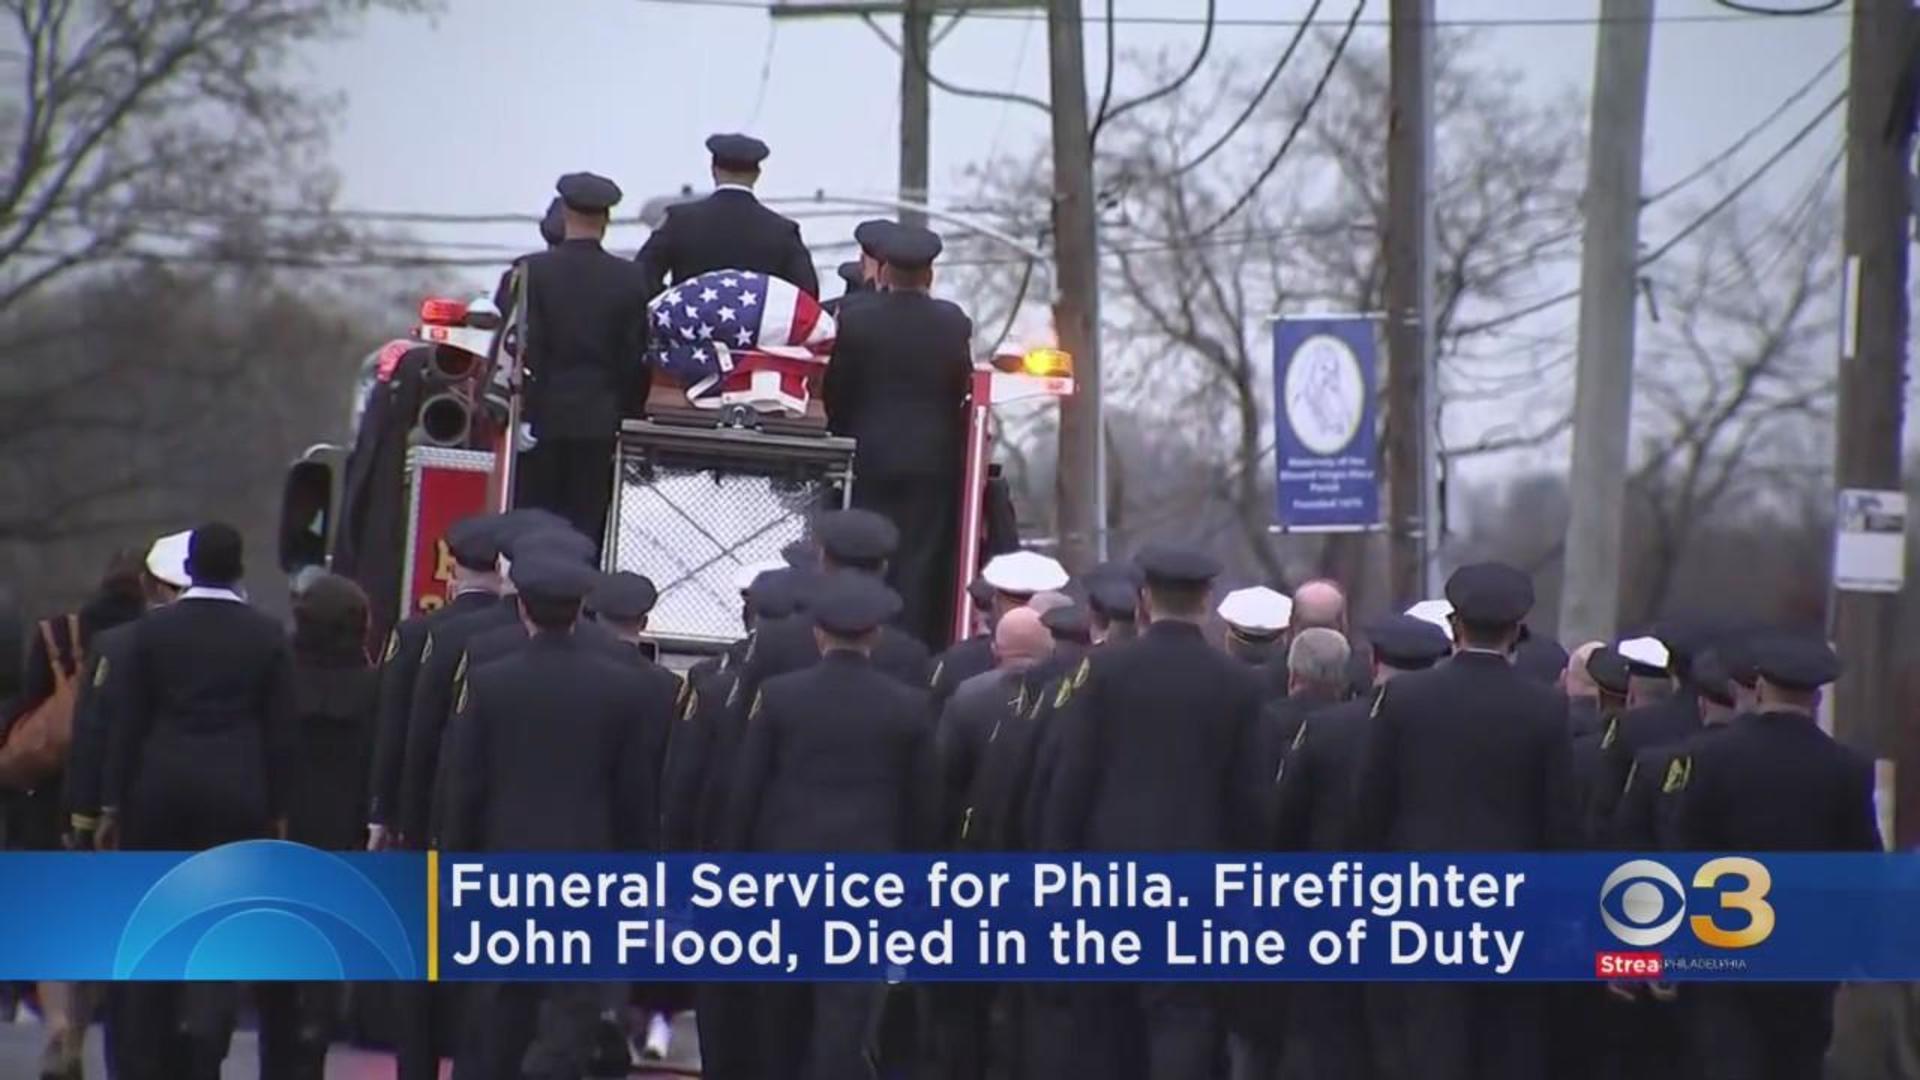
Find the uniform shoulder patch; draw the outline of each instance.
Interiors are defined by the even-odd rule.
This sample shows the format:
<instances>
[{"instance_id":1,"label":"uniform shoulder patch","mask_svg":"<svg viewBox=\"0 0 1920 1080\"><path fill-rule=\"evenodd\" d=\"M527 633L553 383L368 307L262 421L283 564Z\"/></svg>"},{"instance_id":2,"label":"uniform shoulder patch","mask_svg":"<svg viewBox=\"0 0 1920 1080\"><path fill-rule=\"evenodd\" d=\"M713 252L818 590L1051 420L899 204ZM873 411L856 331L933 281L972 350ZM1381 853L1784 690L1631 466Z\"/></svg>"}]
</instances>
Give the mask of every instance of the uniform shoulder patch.
<instances>
[{"instance_id":1,"label":"uniform shoulder patch","mask_svg":"<svg viewBox=\"0 0 1920 1080\"><path fill-rule=\"evenodd\" d=\"M463 680L460 683L455 708L455 713L462 713L466 711L469 703L469 688L467 682Z\"/></svg>"},{"instance_id":2,"label":"uniform shoulder patch","mask_svg":"<svg viewBox=\"0 0 1920 1080\"><path fill-rule=\"evenodd\" d=\"M1622 789L1623 794L1632 789L1635 780L1637 776L1639 762L1637 759L1631 763L1624 783Z\"/></svg>"},{"instance_id":3,"label":"uniform shoulder patch","mask_svg":"<svg viewBox=\"0 0 1920 1080\"><path fill-rule=\"evenodd\" d=\"M750 721L757 718L761 714L764 701L764 693L757 690L755 696L749 710L748 717Z\"/></svg>"},{"instance_id":4,"label":"uniform shoulder patch","mask_svg":"<svg viewBox=\"0 0 1920 1080\"><path fill-rule=\"evenodd\" d=\"M1083 657L1075 671L1072 680L1072 689L1077 690L1084 686L1090 674L1091 657Z\"/></svg>"},{"instance_id":5,"label":"uniform shoulder patch","mask_svg":"<svg viewBox=\"0 0 1920 1080\"><path fill-rule=\"evenodd\" d=\"M454 675L455 681L463 681L468 673L468 655L463 652L457 664Z\"/></svg>"},{"instance_id":6,"label":"uniform shoulder patch","mask_svg":"<svg viewBox=\"0 0 1920 1080\"><path fill-rule=\"evenodd\" d=\"M399 647L399 635L397 629L390 631L382 659L383 664L392 662L397 655Z\"/></svg>"},{"instance_id":7,"label":"uniform shoulder patch","mask_svg":"<svg viewBox=\"0 0 1920 1080\"><path fill-rule=\"evenodd\" d=\"M424 664L432 657L434 649L435 637L432 633L429 633L422 647L420 658L420 662Z\"/></svg>"},{"instance_id":8,"label":"uniform shoulder patch","mask_svg":"<svg viewBox=\"0 0 1920 1080\"><path fill-rule=\"evenodd\" d=\"M1302 746L1306 740L1309 725L1304 719L1290 743L1289 751L1298 751Z\"/></svg>"},{"instance_id":9,"label":"uniform shoulder patch","mask_svg":"<svg viewBox=\"0 0 1920 1080\"><path fill-rule=\"evenodd\" d=\"M1055 710L1063 709L1073 695L1075 684L1071 679L1061 681L1053 697L1052 705Z\"/></svg>"},{"instance_id":10,"label":"uniform shoulder patch","mask_svg":"<svg viewBox=\"0 0 1920 1080\"><path fill-rule=\"evenodd\" d=\"M1616 742L1618 738L1618 716L1609 718L1600 743L1601 749L1610 749Z\"/></svg>"},{"instance_id":11,"label":"uniform shoulder patch","mask_svg":"<svg viewBox=\"0 0 1920 1080\"><path fill-rule=\"evenodd\" d=\"M1373 691L1373 700L1369 712L1369 720L1378 717L1383 705L1387 690L1387 686L1383 684ZM1304 723L1302 729L1304 732Z\"/></svg>"},{"instance_id":12,"label":"uniform shoulder patch","mask_svg":"<svg viewBox=\"0 0 1920 1080\"><path fill-rule=\"evenodd\" d=\"M738 704L741 694L741 681L736 678L730 687L724 704L731 709Z\"/></svg>"},{"instance_id":13,"label":"uniform shoulder patch","mask_svg":"<svg viewBox=\"0 0 1920 1080\"><path fill-rule=\"evenodd\" d=\"M107 681L109 669L109 659L103 656L97 661L92 682L93 687L97 689L103 686Z\"/></svg>"},{"instance_id":14,"label":"uniform shoulder patch","mask_svg":"<svg viewBox=\"0 0 1920 1080\"><path fill-rule=\"evenodd\" d=\"M940 684L944 671L945 660L942 658L936 661L929 679L929 688L936 688Z\"/></svg>"},{"instance_id":15,"label":"uniform shoulder patch","mask_svg":"<svg viewBox=\"0 0 1920 1080\"><path fill-rule=\"evenodd\" d=\"M1684 790L1690 780L1691 768L1691 755L1678 755L1669 762L1662 786L1662 794L1672 794Z\"/></svg>"}]
</instances>

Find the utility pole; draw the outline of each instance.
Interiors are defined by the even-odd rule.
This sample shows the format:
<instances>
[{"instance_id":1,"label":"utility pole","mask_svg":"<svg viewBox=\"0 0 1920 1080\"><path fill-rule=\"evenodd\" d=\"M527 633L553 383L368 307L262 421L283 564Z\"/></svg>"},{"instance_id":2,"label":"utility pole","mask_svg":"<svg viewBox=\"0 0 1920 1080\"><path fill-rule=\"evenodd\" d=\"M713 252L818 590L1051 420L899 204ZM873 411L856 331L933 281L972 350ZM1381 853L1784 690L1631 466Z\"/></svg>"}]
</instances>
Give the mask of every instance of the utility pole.
<instances>
[{"instance_id":1,"label":"utility pole","mask_svg":"<svg viewBox=\"0 0 1920 1080\"><path fill-rule=\"evenodd\" d=\"M1635 336L1635 291L1644 134L1654 0L1602 0L1591 105L1577 350L1577 374L1560 638L1569 643L1612 638L1617 630L1628 448L1630 430Z\"/></svg>"},{"instance_id":2,"label":"utility pole","mask_svg":"<svg viewBox=\"0 0 1920 1080\"><path fill-rule=\"evenodd\" d=\"M1904 385L1909 324L1908 289L1911 136L1905 121L1906 103L1897 100L1913 40L1915 13L1905 0L1861 0L1854 5L1849 85L1844 237L1847 296L1839 368L1835 474L1836 487L1900 490ZM1845 667L1834 693L1834 732L1840 739L1879 758L1894 758L1902 741L1892 658L1900 593L1835 591L1832 627ZM1899 814L1900 834L1911 840L1920 832L1920 821ZM1906 774L1896 776L1915 798L1920 778L1909 775L1920 763L1910 763Z\"/></svg>"},{"instance_id":3,"label":"utility pole","mask_svg":"<svg viewBox=\"0 0 1920 1080\"><path fill-rule=\"evenodd\" d=\"M1434 595L1430 554L1437 548L1439 519L1432 448L1434 377L1431 308L1431 172L1432 140L1431 103L1433 0L1392 0L1390 11L1390 123L1388 135L1387 321L1388 355L1384 441L1388 489L1389 568L1394 599L1401 605Z\"/></svg>"},{"instance_id":4,"label":"utility pole","mask_svg":"<svg viewBox=\"0 0 1920 1080\"><path fill-rule=\"evenodd\" d=\"M934 5L928 0L906 0L902 16L903 23L899 129L900 147L898 168L900 200L912 203L926 203L929 197L930 147L930 70ZM916 211L906 210L899 215L902 223L925 227L925 216Z\"/></svg>"},{"instance_id":5,"label":"utility pole","mask_svg":"<svg viewBox=\"0 0 1920 1080\"><path fill-rule=\"evenodd\" d=\"M1093 161L1085 77L1082 0L1053 0L1048 9L1053 151L1053 211L1058 292L1053 306L1059 345L1073 357L1076 391L1062 401L1056 477L1056 500L1061 559L1069 568L1081 571L1100 559L1105 548L1105 488L1099 343L1097 222L1094 198Z\"/></svg>"}]
</instances>

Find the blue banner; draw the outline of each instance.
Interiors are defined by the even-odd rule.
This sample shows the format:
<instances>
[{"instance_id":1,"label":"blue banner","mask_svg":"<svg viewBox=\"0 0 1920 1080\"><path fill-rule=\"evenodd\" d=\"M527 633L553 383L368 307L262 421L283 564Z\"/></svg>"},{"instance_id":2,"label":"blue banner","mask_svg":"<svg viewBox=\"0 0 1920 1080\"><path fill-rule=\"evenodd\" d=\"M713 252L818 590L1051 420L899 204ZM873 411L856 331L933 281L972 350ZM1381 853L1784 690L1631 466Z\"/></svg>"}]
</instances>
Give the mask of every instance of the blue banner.
<instances>
[{"instance_id":1,"label":"blue banner","mask_svg":"<svg viewBox=\"0 0 1920 1080\"><path fill-rule=\"evenodd\" d=\"M1920 855L1334 855L748 856L332 854L283 843L254 841L195 855L11 853L0 857L0 979L698 980L1079 981L1441 980L1920 980Z\"/></svg>"},{"instance_id":2,"label":"blue banner","mask_svg":"<svg viewBox=\"0 0 1920 1080\"><path fill-rule=\"evenodd\" d=\"M1379 490L1376 403L1378 319L1368 316L1278 318L1273 324L1276 481L1276 528L1283 530L1324 531L1362 531L1379 525Z\"/></svg>"}]
</instances>

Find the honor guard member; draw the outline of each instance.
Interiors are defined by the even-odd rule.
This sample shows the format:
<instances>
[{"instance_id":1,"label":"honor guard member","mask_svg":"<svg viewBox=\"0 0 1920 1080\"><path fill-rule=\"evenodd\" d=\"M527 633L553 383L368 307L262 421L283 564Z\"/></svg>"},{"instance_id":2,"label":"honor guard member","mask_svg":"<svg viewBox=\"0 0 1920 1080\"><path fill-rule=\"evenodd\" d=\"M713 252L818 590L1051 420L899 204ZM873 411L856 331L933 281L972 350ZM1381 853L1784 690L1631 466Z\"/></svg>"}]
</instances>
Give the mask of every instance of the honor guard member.
<instances>
[{"instance_id":1,"label":"honor guard member","mask_svg":"<svg viewBox=\"0 0 1920 1080\"><path fill-rule=\"evenodd\" d=\"M861 274L861 264L857 261L845 261L836 266L836 273L843 285L843 295L821 302L822 310L838 319L841 310L847 301L852 300L857 302L857 298L869 290Z\"/></svg>"},{"instance_id":2,"label":"honor guard member","mask_svg":"<svg viewBox=\"0 0 1920 1080\"><path fill-rule=\"evenodd\" d=\"M689 670L688 680L691 685L698 685L719 671L734 667L744 659L759 611L751 596L754 582L763 574L787 570L788 564L783 560L754 564L744 567L735 575L734 585L741 598L741 617L744 634L723 652L696 662ZM789 603L786 610L779 611L775 617L783 617L791 612L791 590L780 588L779 593L788 598Z\"/></svg>"},{"instance_id":3,"label":"honor guard member","mask_svg":"<svg viewBox=\"0 0 1920 1080\"><path fill-rule=\"evenodd\" d=\"M1518 671L1537 682L1565 692L1562 682L1569 656L1565 648L1553 638L1533 632L1524 626L1525 635L1514 650L1513 663Z\"/></svg>"},{"instance_id":4,"label":"honor guard member","mask_svg":"<svg viewBox=\"0 0 1920 1080\"><path fill-rule=\"evenodd\" d=\"M1277 806L1272 848L1284 852L1337 852L1347 850L1353 806L1353 789L1373 702L1372 694L1319 709L1307 716L1295 735L1276 776ZM1281 1075L1338 1077L1365 1080L1378 1075L1368 1034L1363 984L1333 983L1291 997ZM1404 673L1427 670L1452 651L1447 636L1431 624L1404 614L1388 616L1367 626L1376 691Z\"/></svg>"},{"instance_id":5,"label":"honor guard member","mask_svg":"<svg viewBox=\"0 0 1920 1080\"><path fill-rule=\"evenodd\" d=\"M650 298L662 291L663 285L677 283L716 269L750 271L780 278L817 297L819 286L811 255L801 238L799 225L762 205L753 192L769 149L761 140L741 134L714 134L704 144L711 155L715 190L704 198L672 205L636 256Z\"/></svg>"},{"instance_id":6,"label":"honor guard member","mask_svg":"<svg viewBox=\"0 0 1920 1080\"><path fill-rule=\"evenodd\" d=\"M1097 644L1130 640L1138 636L1137 611L1137 588L1125 580L1107 576L1093 578L1088 585L1088 604L1093 617L1094 638Z\"/></svg>"},{"instance_id":7,"label":"honor guard member","mask_svg":"<svg viewBox=\"0 0 1920 1080\"><path fill-rule=\"evenodd\" d=\"M1264 775L1277 774L1281 761L1307 715L1349 698L1351 646L1339 632L1323 627L1309 627L1295 632L1286 650L1283 668L1287 678L1284 696L1265 703L1259 761Z\"/></svg>"},{"instance_id":8,"label":"honor guard member","mask_svg":"<svg viewBox=\"0 0 1920 1080\"><path fill-rule=\"evenodd\" d=\"M590 173L574 173L561 177L556 187L563 204L566 237L555 249L526 257L528 311L525 347L524 430L534 445L520 453L515 481L517 504L552 510L598 544L604 536L612 485L613 446L623 415L645 400L649 372L642 362L647 332L647 289L636 268L602 248L611 208L620 201L621 191L613 181Z\"/></svg>"},{"instance_id":9,"label":"honor guard member","mask_svg":"<svg viewBox=\"0 0 1920 1080\"><path fill-rule=\"evenodd\" d=\"M941 238L927 229L895 224L879 237L884 293L844 311L822 392L830 430L856 439L854 505L885 515L900 530L902 541L887 580L904 599L903 626L934 650L951 642L960 485L965 455L965 405L972 377L971 322L958 306L928 295Z\"/></svg>"},{"instance_id":10,"label":"honor guard member","mask_svg":"<svg viewBox=\"0 0 1920 1080\"><path fill-rule=\"evenodd\" d=\"M1364 851L1542 851L1572 847L1575 840L1565 699L1514 670L1508 657L1534 596L1528 576L1502 563L1480 563L1459 568L1446 583L1457 651L1448 664L1394 678L1376 695L1369 735L1356 782L1353 848ZM1401 1073L1447 1080L1544 1076L1543 1004L1532 990L1496 984L1409 984L1395 989L1405 1020L1396 1057Z\"/></svg>"},{"instance_id":11,"label":"honor guard member","mask_svg":"<svg viewBox=\"0 0 1920 1080\"><path fill-rule=\"evenodd\" d=\"M1676 806L1666 780L1675 773L1672 764L1725 731L1736 712L1731 680L1716 648L1707 648L1692 661L1689 682L1697 697L1701 723L1700 731L1681 742L1644 751L1635 758L1613 818L1612 838L1615 847L1632 851L1670 850L1678 846L1672 825Z\"/></svg>"},{"instance_id":12,"label":"honor guard member","mask_svg":"<svg viewBox=\"0 0 1920 1080\"><path fill-rule=\"evenodd\" d=\"M881 579L900 544L900 534L885 518L867 511L851 510L825 513L815 523L825 573L812 580L808 592L819 589L839 573L851 573ZM756 644L743 665L739 701L747 702L764 679L813 665L820 655L809 614L798 610L793 616L769 623L756 634ZM871 651L875 668L917 688L927 686L931 661L921 641L892 625L882 626ZM803 606L812 604L810 595Z\"/></svg>"},{"instance_id":13,"label":"honor guard member","mask_svg":"<svg viewBox=\"0 0 1920 1080\"><path fill-rule=\"evenodd\" d=\"M1596 689L1597 729L1575 731L1572 742L1572 758L1575 792L1584 832L1589 843L1597 845L1604 841L1608 820L1598 815L1613 800L1610 792L1603 798L1599 788L1607 780L1606 753L1602 746L1605 734L1625 709L1631 678L1629 662L1610 646L1603 644L1586 654L1585 668Z\"/></svg>"},{"instance_id":14,"label":"honor guard member","mask_svg":"<svg viewBox=\"0 0 1920 1080\"><path fill-rule=\"evenodd\" d=\"M899 611L899 599L884 584L866 574L830 574L810 603L821 660L811 667L767 680L754 696L727 816L732 850L761 852L880 853L928 850L937 831L938 785L927 694L877 671L870 657L882 626ZM870 1074L864 1049L884 987L858 983L771 986L763 989L759 1045L770 1077L852 1077Z\"/></svg>"},{"instance_id":15,"label":"honor guard member","mask_svg":"<svg viewBox=\"0 0 1920 1080\"><path fill-rule=\"evenodd\" d=\"M991 598L987 605L989 629L1009 611L1026 605L1036 594L1065 588L1071 578L1056 560L1035 552L1017 551L994 557L981 571L980 579L991 591ZM936 662L931 683L936 708L941 707L963 681L992 669L994 665L991 632L959 642L941 654Z\"/></svg>"},{"instance_id":16,"label":"honor guard member","mask_svg":"<svg viewBox=\"0 0 1920 1080\"><path fill-rule=\"evenodd\" d=\"M1631 678L1627 710L1602 734L1604 769L1600 811L1610 820L1635 758L1643 752L1676 745L1700 731L1697 695L1689 682L1690 656L1683 648L1684 635L1672 624L1661 626L1659 633L1622 640L1617 649L1628 662Z\"/></svg>"},{"instance_id":17,"label":"honor guard member","mask_svg":"<svg viewBox=\"0 0 1920 1080\"><path fill-rule=\"evenodd\" d=\"M1228 592L1215 611L1227 627L1225 646L1228 654L1254 668L1268 687L1270 700L1285 697L1288 678L1285 633L1291 622L1294 601L1265 585Z\"/></svg>"},{"instance_id":18,"label":"honor guard member","mask_svg":"<svg viewBox=\"0 0 1920 1080\"><path fill-rule=\"evenodd\" d=\"M455 618L499 604L500 515L481 514L458 521L446 533L445 544L452 563L450 595L442 606L406 618L390 632L383 652L368 814L369 850L381 850L392 842L409 717L425 645L433 628Z\"/></svg>"},{"instance_id":19,"label":"honor guard member","mask_svg":"<svg viewBox=\"0 0 1920 1080\"><path fill-rule=\"evenodd\" d=\"M1752 642L1751 657L1758 674L1756 708L1735 718L1723 733L1692 746L1674 762L1661 787L1677 798L1677 836L1685 850L1764 852L1866 852L1883 850L1873 800L1872 762L1824 734L1815 720L1822 688L1838 676L1841 664L1829 646L1816 638L1781 635ZM1685 988L1703 1074L1711 1080L1817 1080L1832 1033L1833 984L1696 984Z\"/></svg>"},{"instance_id":20,"label":"honor guard member","mask_svg":"<svg viewBox=\"0 0 1920 1080\"><path fill-rule=\"evenodd\" d=\"M409 711L397 809L401 833L417 846L432 847L430 831L436 805L435 794L440 768L442 738L453 709L458 684L468 669L467 648L474 640L499 628L520 626L516 579L511 568L512 561L538 550L553 550L586 566L592 559L593 543L564 525L552 526L552 516L543 511L525 512L517 510L503 517L499 539L506 571L500 584L505 601L447 619L429 629Z\"/></svg>"},{"instance_id":21,"label":"honor guard member","mask_svg":"<svg viewBox=\"0 0 1920 1080\"><path fill-rule=\"evenodd\" d=\"M659 706L643 672L583 645L575 636L583 600L598 583L598 572L564 556L538 550L513 563L519 611L533 638L525 648L468 673L461 686L449 738L451 797L444 838L453 849L467 851L656 851L658 846L659 777L671 720L671 705ZM618 1005L619 988L593 983L529 984L492 985L481 992L482 1020L472 1026L470 1052L485 1076L586 1076L594 1031L604 1007Z\"/></svg>"},{"instance_id":22,"label":"honor guard member","mask_svg":"<svg viewBox=\"0 0 1920 1080\"><path fill-rule=\"evenodd\" d=\"M896 227L897 223L884 219L874 219L860 223L854 230L854 237L860 248L860 259L840 264L836 270L846 287L843 296L822 304L823 308L836 317L850 304L857 304L877 294L880 290L879 280L882 263L877 251L886 230Z\"/></svg>"},{"instance_id":23,"label":"honor guard member","mask_svg":"<svg viewBox=\"0 0 1920 1080\"><path fill-rule=\"evenodd\" d=\"M1044 847L1059 851L1224 851L1251 845L1263 788L1271 782L1255 765L1262 692L1252 671L1207 643L1203 630L1210 584L1220 571L1219 562L1203 552L1171 545L1152 545L1138 556L1146 577L1144 603L1149 623L1139 640L1090 654L1067 683L1070 699L1054 720L1063 726L1058 767L1044 816ZM1074 1043L1089 1056L1084 1075L1121 1076L1144 1072L1152 1080L1178 1080L1211 1074L1217 1033L1210 989L1201 986L1094 984L1076 990Z\"/></svg>"},{"instance_id":24,"label":"honor guard member","mask_svg":"<svg viewBox=\"0 0 1920 1080\"><path fill-rule=\"evenodd\" d=\"M539 231L547 251L560 245L566 239L564 205L561 199L557 196L552 199L539 224ZM501 276L494 295L495 308L504 315L510 314L513 301L513 275L524 263L528 256L517 257Z\"/></svg>"},{"instance_id":25,"label":"honor guard member","mask_svg":"<svg viewBox=\"0 0 1920 1080\"><path fill-rule=\"evenodd\" d=\"M238 590L243 576L243 544L236 529L212 522L193 530L186 563L192 584L175 603L139 619L125 648L123 677L111 678L108 688L112 713L99 840L101 847L159 851L203 851L229 843L286 835L286 816L298 782L291 651L279 623L252 608ZM228 985L145 983L128 989L123 1013L126 1023L117 1060L120 1075L138 1080L217 1080L228 1050L237 1003Z\"/></svg>"}]
</instances>

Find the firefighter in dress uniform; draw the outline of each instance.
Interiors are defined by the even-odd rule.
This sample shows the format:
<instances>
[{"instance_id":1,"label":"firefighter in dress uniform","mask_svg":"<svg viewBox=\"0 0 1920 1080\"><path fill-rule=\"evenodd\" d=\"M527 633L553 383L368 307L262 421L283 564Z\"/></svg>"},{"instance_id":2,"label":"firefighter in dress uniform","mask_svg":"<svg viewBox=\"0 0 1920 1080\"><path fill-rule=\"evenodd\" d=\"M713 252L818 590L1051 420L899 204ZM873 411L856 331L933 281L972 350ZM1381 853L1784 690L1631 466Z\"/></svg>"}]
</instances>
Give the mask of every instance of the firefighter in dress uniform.
<instances>
[{"instance_id":1,"label":"firefighter in dress uniform","mask_svg":"<svg viewBox=\"0 0 1920 1080\"><path fill-rule=\"evenodd\" d=\"M613 480L613 446L623 415L645 400L648 372L642 361L647 335L647 288L635 266L606 252L602 246L611 208L621 200L620 188L610 180L588 172L563 175L556 186L563 204L566 237L556 248L525 257L528 312L526 318L524 413L515 489L516 505L550 509L598 544L604 536Z\"/></svg>"},{"instance_id":2,"label":"firefighter in dress uniform","mask_svg":"<svg viewBox=\"0 0 1920 1080\"><path fill-rule=\"evenodd\" d=\"M1669 763L1661 791L1677 799L1674 827L1678 847L1691 851L1802 852L1871 852L1883 850L1874 804L1872 761L1827 736L1815 721L1821 689L1839 676L1840 664L1829 645L1816 638L1781 635L1754 641L1749 655L1758 676L1756 705L1710 739L1695 741ZM1830 983L1695 983L1685 988L1696 1055L1708 1080L1819 1080L1831 1034L1836 986Z\"/></svg>"},{"instance_id":3,"label":"firefighter in dress uniform","mask_svg":"<svg viewBox=\"0 0 1920 1080\"><path fill-rule=\"evenodd\" d=\"M733 850L764 852L875 853L928 850L938 830L938 785L933 733L926 692L879 672L869 657L881 628L898 610L899 598L874 577L845 572L829 576L813 598L810 609L821 657L815 665L765 681L752 700L726 818ZM758 1017L765 1078L820 1078L870 1075L870 1036L885 989L869 983L831 983L812 985L781 984L762 988Z\"/></svg>"},{"instance_id":4,"label":"firefighter in dress uniform","mask_svg":"<svg viewBox=\"0 0 1920 1080\"><path fill-rule=\"evenodd\" d=\"M636 256L649 300L672 284L715 270L752 271L783 279L817 298L819 280L797 224L761 204L753 192L770 149L758 139L737 133L713 134L704 144L711 155L715 191L703 198L670 206L661 225L654 230Z\"/></svg>"},{"instance_id":5,"label":"firefighter in dress uniform","mask_svg":"<svg viewBox=\"0 0 1920 1080\"><path fill-rule=\"evenodd\" d=\"M1059 762L1044 814L1043 847L1059 851L1222 851L1250 846L1266 777L1254 765L1262 696L1258 681L1247 667L1208 644L1202 629L1210 584L1220 571L1218 561L1199 551L1157 544L1142 551L1139 560L1146 577L1144 603L1150 623L1138 640L1089 654L1066 683L1069 699L1054 721L1062 726ZM1212 1075L1218 1035L1212 989L1201 984L1098 984L1074 987L1072 1037L1089 1075L1176 1080Z\"/></svg>"},{"instance_id":6,"label":"firefighter in dress uniform","mask_svg":"<svg viewBox=\"0 0 1920 1080\"><path fill-rule=\"evenodd\" d=\"M533 635L525 648L468 672L460 687L449 740L451 794L444 838L452 849L466 851L652 851L658 848L660 766L671 723L671 700L661 705L643 672L581 643L576 634L583 600L599 582L599 573L563 555L539 550L514 563L518 611ZM486 1076L575 1078L587 1072L601 1015L613 1002L609 987L592 983L518 984L484 987L469 1032L472 1057Z\"/></svg>"},{"instance_id":7,"label":"firefighter in dress uniform","mask_svg":"<svg viewBox=\"0 0 1920 1080\"><path fill-rule=\"evenodd\" d=\"M1068 573L1055 559L1034 552L1016 551L994 557L984 566L978 579L987 595L985 601L975 596L975 602L985 609L986 631L957 643L940 654L935 663L931 684L936 709L942 708L962 682L992 669L994 664L992 631L998 620L1011 610L1024 606L1037 594L1065 588L1070 580Z\"/></svg>"},{"instance_id":8,"label":"firefighter in dress uniform","mask_svg":"<svg viewBox=\"0 0 1920 1080\"><path fill-rule=\"evenodd\" d=\"M884 292L844 311L823 388L828 424L835 433L856 438L854 505L885 515L901 532L901 543L887 579L904 600L902 626L935 650L951 641L960 487L965 449L965 404L970 387L972 322L955 304L928 295L942 241L928 229L894 224L879 236Z\"/></svg>"},{"instance_id":9,"label":"firefighter in dress uniform","mask_svg":"<svg viewBox=\"0 0 1920 1080\"><path fill-rule=\"evenodd\" d=\"M1569 848L1576 844L1566 700L1550 688L1529 680L1513 668L1510 655L1533 599L1532 581L1518 570L1495 562L1460 567L1445 586L1457 652L1445 665L1397 677L1378 692L1356 782L1352 836L1354 851L1539 851ZM1533 989L1501 984L1401 984L1389 995L1400 1009L1397 1045L1382 1047L1394 1075L1418 1075L1436 1080L1533 1079L1545 1074L1544 1003Z\"/></svg>"},{"instance_id":10,"label":"firefighter in dress uniform","mask_svg":"<svg viewBox=\"0 0 1920 1080\"><path fill-rule=\"evenodd\" d=\"M1272 848L1284 852L1339 852L1348 850L1353 788L1373 702L1371 695L1326 706L1305 716L1277 768L1277 806ZM1289 1002L1281 1077L1340 1077L1346 1080L1368 1080L1377 1074L1368 1033L1365 984L1326 983L1294 995ZM1437 627L1409 615L1392 615L1367 626L1376 691L1404 673L1426 670L1451 652L1451 642Z\"/></svg>"}]
</instances>

